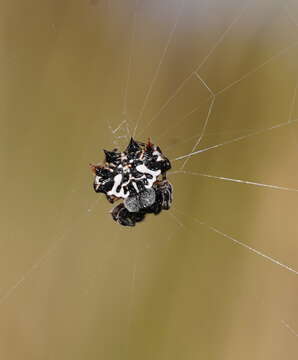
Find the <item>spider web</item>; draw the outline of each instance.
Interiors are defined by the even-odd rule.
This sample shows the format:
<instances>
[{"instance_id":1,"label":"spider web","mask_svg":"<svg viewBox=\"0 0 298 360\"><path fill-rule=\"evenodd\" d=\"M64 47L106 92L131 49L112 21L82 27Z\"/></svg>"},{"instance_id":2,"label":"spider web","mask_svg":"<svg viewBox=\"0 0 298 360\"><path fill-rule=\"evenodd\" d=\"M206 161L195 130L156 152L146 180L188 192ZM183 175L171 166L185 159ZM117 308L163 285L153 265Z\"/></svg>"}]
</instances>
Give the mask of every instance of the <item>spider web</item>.
<instances>
[{"instance_id":1,"label":"spider web","mask_svg":"<svg viewBox=\"0 0 298 360\"><path fill-rule=\"evenodd\" d=\"M171 160L173 168L168 177L174 187L174 204L170 211L147 220L133 229L123 229L110 222L101 224L99 247L89 240L90 252L102 251L107 258L99 256L102 263L98 268L96 256L82 265L78 252L83 251L86 257L91 256L84 248L85 234L94 234L99 216L105 223L109 208L91 194L71 215L71 225L61 225L63 231L55 233L49 245L15 281L2 291L0 305L6 304L48 267L52 268L63 256L73 256L72 265L78 261L78 271L67 270L62 287L70 279L83 285L85 294L95 296L104 310L121 309L115 314L124 318L115 342L125 353L124 358L139 358L144 350L152 346L152 358L192 358L209 354L211 358L231 359L251 350L249 358L262 354L263 358L285 357L296 352L298 320L292 300L297 294L297 228L295 214L298 192L296 163L297 140L298 32L298 8L293 2L275 1L251 1L244 4L235 1L215 2L184 0L150 2L135 0L125 3L109 0L89 2L89 9L101 11L106 19L105 28L108 44L118 41L111 55L112 65L107 67L106 95L102 96L102 119L91 124L94 133L103 133L101 140L105 147L125 147L131 136L143 141L149 136ZM83 176L79 183L72 184L70 194L84 192L88 180ZM213 344L207 342L200 351L195 340L197 336L205 341L211 338L221 344L212 350ZM98 290L107 291L105 301L114 301L112 308L100 301ZM90 156L99 146L83 145L85 157ZM110 288L119 287L119 292L105 287L109 275L118 281ZM113 358L112 344L108 345L104 358ZM122 308L114 298L120 294L127 305ZM144 324L151 324L153 333L143 330ZM269 332L276 345L272 344L264 334ZM114 330L108 328L102 334L108 337ZM175 326L176 321L186 334L182 334ZM90 144L97 138L89 133ZM124 271L123 277L116 275L118 271ZM105 326L109 320L101 315ZM138 339L141 345L133 347ZM256 338L263 336L261 344ZM191 310L186 311L182 303Z\"/></svg>"}]
</instances>

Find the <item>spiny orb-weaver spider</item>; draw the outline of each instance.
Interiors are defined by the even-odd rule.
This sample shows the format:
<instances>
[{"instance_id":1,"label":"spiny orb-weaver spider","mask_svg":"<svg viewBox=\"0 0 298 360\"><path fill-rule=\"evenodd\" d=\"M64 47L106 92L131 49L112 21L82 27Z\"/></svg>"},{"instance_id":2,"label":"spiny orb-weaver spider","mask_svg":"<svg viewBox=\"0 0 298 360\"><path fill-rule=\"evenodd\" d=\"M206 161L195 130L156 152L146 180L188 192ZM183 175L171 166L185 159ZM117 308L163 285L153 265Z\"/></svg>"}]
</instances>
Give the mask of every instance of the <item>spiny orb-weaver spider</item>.
<instances>
[{"instance_id":1,"label":"spiny orb-weaver spider","mask_svg":"<svg viewBox=\"0 0 298 360\"><path fill-rule=\"evenodd\" d=\"M166 177L166 172L171 169L170 161L163 155L161 149L153 144L148 140L147 144L131 139L128 146L122 153L115 149L111 151L104 150L105 156L105 165L94 165L90 164L91 169L95 175L93 185L95 192L105 194L108 201L112 203L120 199L125 200L111 210L112 219L124 226L133 226L144 219L146 215L152 213L156 215L163 210L167 210L171 207L173 189Z\"/></svg>"}]
</instances>

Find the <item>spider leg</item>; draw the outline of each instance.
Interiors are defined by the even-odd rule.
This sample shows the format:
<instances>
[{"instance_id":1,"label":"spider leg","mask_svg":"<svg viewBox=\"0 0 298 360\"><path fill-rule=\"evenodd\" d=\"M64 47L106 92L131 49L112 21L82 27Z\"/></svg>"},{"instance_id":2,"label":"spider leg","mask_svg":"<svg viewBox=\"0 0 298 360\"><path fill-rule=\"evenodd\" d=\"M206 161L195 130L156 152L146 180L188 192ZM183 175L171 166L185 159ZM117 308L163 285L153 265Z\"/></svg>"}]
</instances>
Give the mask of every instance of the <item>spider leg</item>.
<instances>
[{"instance_id":1,"label":"spider leg","mask_svg":"<svg viewBox=\"0 0 298 360\"><path fill-rule=\"evenodd\" d=\"M92 172L96 175L96 169L100 167L99 165L96 165L89 163L89 166Z\"/></svg>"},{"instance_id":2,"label":"spider leg","mask_svg":"<svg viewBox=\"0 0 298 360\"><path fill-rule=\"evenodd\" d=\"M132 214L132 218L133 218L135 222L140 222L144 220L145 218L146 212L144 210L140 210L140 211L133 213Z\"/></svg>"},{"instance_id":3,"label":"spider leg","mask_svg":"<svg viewBox=\"0 0 298 360\"><path fill-rule=\"evenodd\" d=\"M163 198L162 208L165 210L169 210L172 202L172 187L168 182L168 186L164 189L162 194Z\"/></svg>"},{"instance_id":4,"label":"spider leg","mask_svg":"<svg viewBox=\"0 0 298 360\"><path fill-rule=\"evenodd\" d=\"M113 204L115 202L119 200L120 198L117 197L113 195L107 195L106 193L106 197L109 202Z\"/></svg>"},{"instance_id":5,"label":"spider leg","mask_svg":"<svg viewBox=\"0 0 298 360\"><path fill-rule=\"evenodd\" d=\"M117 222L121 225L126 226L135 226L136 219L135 221L133 217L134 216L131 216L129 212L125 207L123 203L122 203L113 208L111 212L111 213L113 220Z\"/></svg>"},{"instance_id":6,"label":"spider leg","mask_svg":"<svg viewBox=\"0 0 298 360\"><path fill-rule=\"evenodd\" d=\"M162 195L161 191L157 186L157 188L153 190L155 190L155 202L150 206L145 209L146 213L152 213L156 215L157 215L161 212L162 208Z\"/></svg>"},{"instance_id":7,"label":"spider leg","mask_svg":"<svg viewBox=\"0 0 298 360\"><path fill-rule=\"evenodd\" d=\"M169 191L166 190L163 194L163 198L162 207L163 210L169 210L170 208L171 201L170 199L170 195Z\"/></svg>"},{"instance_id":8,"label":"spider leg","mask_svg":"<svg viewBox=\"0 0 298 360\"><path fill-rule=\"evenodd\" d=\"M158 213L162 210L169 210L172 202L172 185L166 180L165 179L155 182L156 200L155 206L157 210L159 204L160 210L156 213Z\"/></svg>"}]
</instances>

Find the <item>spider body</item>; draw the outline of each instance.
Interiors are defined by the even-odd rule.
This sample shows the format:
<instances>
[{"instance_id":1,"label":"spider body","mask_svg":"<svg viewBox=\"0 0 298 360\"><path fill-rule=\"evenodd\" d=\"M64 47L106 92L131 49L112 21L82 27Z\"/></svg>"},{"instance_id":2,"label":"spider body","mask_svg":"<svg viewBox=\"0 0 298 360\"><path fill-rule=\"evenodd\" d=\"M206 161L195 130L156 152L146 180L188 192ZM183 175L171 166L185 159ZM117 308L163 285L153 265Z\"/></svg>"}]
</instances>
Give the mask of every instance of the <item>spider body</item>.
<instances>
[{"instance_id":1,"label":"spider body","mask_svg":"<svg viewBox=\"0 0 298 360\"><path fill-rule=\"evenodd\" d=\"M105 165L91 165L91 168L95 175L93 186L96 192L105 194L109 202L113 203L120 199L125 200L111 211L112 218L120 224L126 226L133 226L144 219L146 214L153 213L157 215L163 210L169 210L172 200L172 185L166 180L166 173L171 167L170 161L163 155L159 147L154 146L150 141L146 144L138 142L131 138L130 142L125 151L119 153L116 148L112 151L104 150L105 156Z\"/></svg>"}]
</instances>

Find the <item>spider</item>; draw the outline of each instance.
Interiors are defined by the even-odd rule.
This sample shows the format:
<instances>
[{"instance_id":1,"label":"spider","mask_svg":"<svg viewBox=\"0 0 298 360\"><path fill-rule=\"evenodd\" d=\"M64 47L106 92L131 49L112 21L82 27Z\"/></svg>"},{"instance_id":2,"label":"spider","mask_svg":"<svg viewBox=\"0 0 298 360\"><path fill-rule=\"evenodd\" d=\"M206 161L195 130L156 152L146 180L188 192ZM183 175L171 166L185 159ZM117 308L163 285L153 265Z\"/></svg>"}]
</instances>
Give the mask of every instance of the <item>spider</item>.
<instances>
[{"instance_id":1,"label":"spider","mask_svg":"<svg viewBox=\"0 0 298 360\"><path fill-rule=\"evenodd\" d=\"M95 175L93 185L95 192L105 194L108 201L112 203L123 198L123 202L112 209L111 214L113 219L122 226L135 226L136 223L144 220L146 214L158 214L163 210L167 210L171 207L173 189L166 177L166 172L171 169L170 161L163 155L161 149L153 144L148 140L147 144L131 139L127 147L122 153L115 149L111 151L104 150L105 156L105 165L94 165L90 164L91 169Z\"/></svg>"}]
</instances>

